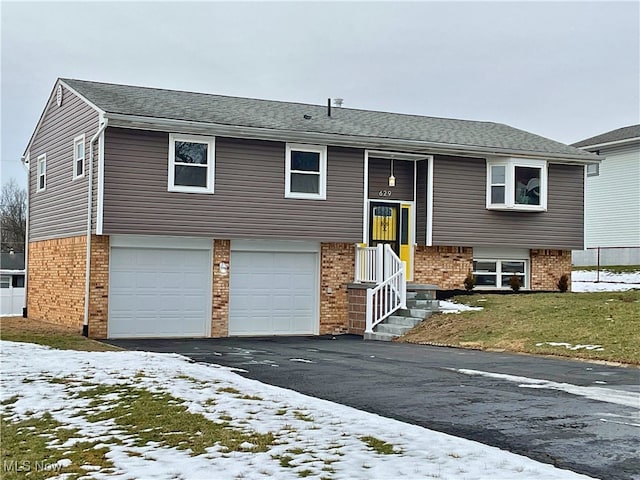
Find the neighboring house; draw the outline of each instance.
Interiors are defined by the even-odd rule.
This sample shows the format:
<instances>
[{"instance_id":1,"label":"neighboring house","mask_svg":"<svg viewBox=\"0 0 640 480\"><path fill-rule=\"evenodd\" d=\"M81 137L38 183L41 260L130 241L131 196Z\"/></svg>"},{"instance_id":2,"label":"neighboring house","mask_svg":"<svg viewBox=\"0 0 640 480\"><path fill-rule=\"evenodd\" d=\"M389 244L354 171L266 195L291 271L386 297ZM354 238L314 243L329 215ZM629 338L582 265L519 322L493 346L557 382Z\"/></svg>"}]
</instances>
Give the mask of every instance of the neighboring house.
<instances>
[{"instance_id":1,"label":"neighboring house","mask_svg":"<svg viewBox=\"0 0 640 480\"><path fill-rule=\"evenodd\" d=\"M560 276L571 271L571 250L583 248L583 202L584 166L599 159L593 154L501 124L416 116L61 79L56 84L24 154L29 164L28 314L31 318L75 325L91 337L147 337L363 333L350 322L350 282L368 278L361 254L370 251L355 245L390 244L406 265L407 279L448 289L460 288L468 271L475 271L480 288L504 288L515 273L529 290L554 290Z\"/></svg>"},{"instance_id":2,"label":"neighboring house","mask_svg":"<svg viewBox=\"0 0 640 480\"><path fill-rule=\"evenodd\" d=\"M621 128L578 142L572 145L604 157L601 163L588 164L585 191L585 250L573 251L573 262L577 265L596 265L599 261L600 265L640 265L640 124Z\"/></svg>"},{"instance_id":3,"label":"neighboring house","mask_svg":"<svg viewBox=\"0 0 640 480\"><path fill-rule=\"evenodd\" d=\"M25 304L25 256L23 252L14 252L13 250L9 252L2 252L0 255L0 316L11 316L22 315Z\"/></svg>"}]
</instances>

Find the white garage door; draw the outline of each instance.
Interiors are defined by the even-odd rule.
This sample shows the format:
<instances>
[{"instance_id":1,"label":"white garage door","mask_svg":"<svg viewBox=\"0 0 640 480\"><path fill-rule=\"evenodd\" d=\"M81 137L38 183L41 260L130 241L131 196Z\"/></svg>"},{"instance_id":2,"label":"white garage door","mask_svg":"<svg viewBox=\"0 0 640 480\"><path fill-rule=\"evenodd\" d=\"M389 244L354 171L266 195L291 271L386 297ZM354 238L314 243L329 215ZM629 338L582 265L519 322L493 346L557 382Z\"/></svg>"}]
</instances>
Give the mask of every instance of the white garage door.
<instances>
[{"instance_id":1,"label":"white garage door","mask_svg":"<svg viewBox=\"0 0 640 480\"><path fill-rule=\"evenodd\" d=\"M211 312L211 250L160 248L112 247L110 261L108 337L112 338L135 337L199 337L208 336L210 330Z\"/></svg>"},{"instance_id":2,"label":"white garage door","mask_svg":"<svg viewBox=\"0 0 640 480\"><path fill-rule=\"evenodd\" d=\"M306 247L317 251L234 251L234 243L232 244L230 275L229 335L272 335L317 334L319 322L319 271L317 246ZM267 244L262 248L270 248ZM283 248L289 246L284 243Z\"/></svg>"}]
</instances>

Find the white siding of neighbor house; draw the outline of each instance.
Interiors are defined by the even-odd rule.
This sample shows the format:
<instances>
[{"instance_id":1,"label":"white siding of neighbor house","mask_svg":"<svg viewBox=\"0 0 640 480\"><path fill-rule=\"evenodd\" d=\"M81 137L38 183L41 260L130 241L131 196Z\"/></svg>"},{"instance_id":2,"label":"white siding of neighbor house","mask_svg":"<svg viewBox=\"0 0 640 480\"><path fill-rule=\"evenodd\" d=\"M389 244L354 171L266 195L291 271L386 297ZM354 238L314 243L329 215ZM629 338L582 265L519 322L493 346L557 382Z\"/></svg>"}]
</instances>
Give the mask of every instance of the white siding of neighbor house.
<instances>
[{"instance_id":1,"label":"white siding of neighbor house","mask_svg":"<svg viewBox=\"0 0 640 480\"><path fill-rule=\"evenodd\" d=\"M598 247L640 247L640 142L629 145L600 150L600 155L607 157L600 164L599 176L591 176L586 178L585 203L585 247L589 248Z\"/></svg>"}]
</instances>

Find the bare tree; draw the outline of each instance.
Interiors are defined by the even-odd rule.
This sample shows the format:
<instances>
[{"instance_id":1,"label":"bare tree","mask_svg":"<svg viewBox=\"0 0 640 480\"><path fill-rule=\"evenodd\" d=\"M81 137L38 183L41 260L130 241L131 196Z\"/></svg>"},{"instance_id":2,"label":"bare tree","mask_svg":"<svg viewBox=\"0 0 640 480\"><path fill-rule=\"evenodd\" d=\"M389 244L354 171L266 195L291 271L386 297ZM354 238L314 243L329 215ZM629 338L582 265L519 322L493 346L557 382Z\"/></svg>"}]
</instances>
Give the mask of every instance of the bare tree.
<instances>
[{"instance_id":1,"label":"bare tree","mask_svg":"<svg viewBox=\"0 0 640 480\"><path fill-rule=\"evenodd\" d=\"M25 248L27 196L26 190L18 185L13 178L2 186L0 197L0 251L5 252L12 250L18 252L23 252Z\"/></svg>"}]
</instances>

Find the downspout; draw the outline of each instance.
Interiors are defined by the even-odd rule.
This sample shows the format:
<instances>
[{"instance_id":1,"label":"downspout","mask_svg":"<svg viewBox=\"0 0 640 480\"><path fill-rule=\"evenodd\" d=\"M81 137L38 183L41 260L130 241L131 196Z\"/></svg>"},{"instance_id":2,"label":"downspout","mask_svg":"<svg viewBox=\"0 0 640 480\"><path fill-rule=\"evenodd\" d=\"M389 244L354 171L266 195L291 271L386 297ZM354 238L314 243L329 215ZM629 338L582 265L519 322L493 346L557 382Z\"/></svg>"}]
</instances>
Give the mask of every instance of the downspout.
<instances>
[{"instance_id":1,"label":"downspout","mask_svg":"<svg viewBox=\"0 0 640 480\"><path fill-rule=\"evenodd\" d=\"M21 157L21 162L27 173L27 189L26 210L25 214L26 218L25 233L24 258L25 262L25 276L24 280L25 296L22 314L22 318L28 318L28 273L29 267L28 269L29 231L29 208L31 179L30 174L30 153Z\"/></svg>"},{"instance_id":2,"label":"downspout","mask_svg":"<svg viewBox=\"0 0 640 480\"><path fill-rule=\"evenodd\" d=\"M90 279L91 244L92 222L92 207L93 185L93 159L94 157L93 146L95 142L105 130L108 124L108 118L104 118L103 122L96 133L91 139L89 145L89 170L88 183L87 216L86 251L85 293L84 304L84 315L82 335L88 338L89 311Z\"/></svg>"}]
</instances>

